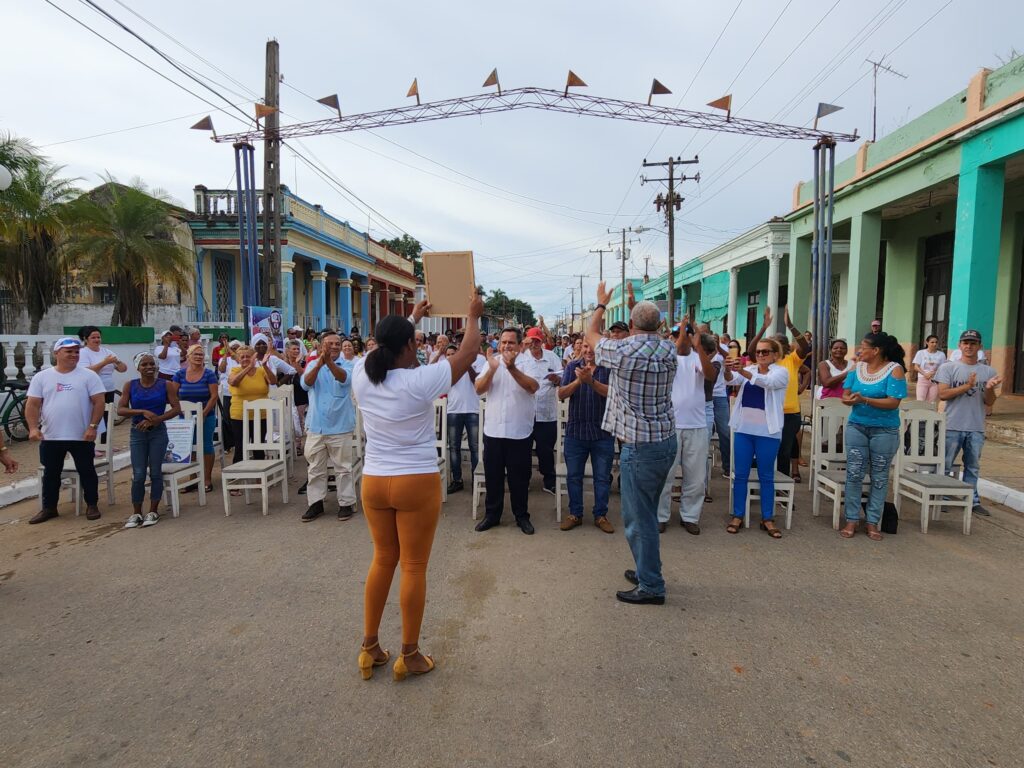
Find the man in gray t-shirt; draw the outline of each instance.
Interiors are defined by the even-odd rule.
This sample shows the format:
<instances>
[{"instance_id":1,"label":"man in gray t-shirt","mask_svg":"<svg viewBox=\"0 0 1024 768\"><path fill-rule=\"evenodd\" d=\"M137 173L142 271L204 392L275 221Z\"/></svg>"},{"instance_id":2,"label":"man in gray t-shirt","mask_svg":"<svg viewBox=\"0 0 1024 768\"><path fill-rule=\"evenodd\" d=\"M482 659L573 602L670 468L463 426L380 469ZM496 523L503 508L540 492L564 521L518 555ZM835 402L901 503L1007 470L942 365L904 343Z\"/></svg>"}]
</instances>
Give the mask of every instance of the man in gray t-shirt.
<instances>
[{"instance_id":1,"label":"man in gray t-shirt","mask_svg":"<svg viewBox=\"0 0 1024 768\"><path fill-rule=\"evenodd\" d=\"M986 407L994 404L997 396L996 388L1001 384L1001 379L993 368L977 361L982 339L977 330L966 330L960 335L959 348L962 356L959 361L942 363L933 379L938 385L938 398L945 403L946 425L945 456L945 469L948 474L959 453L963 452L964 480L975 488L973 514L990 515L980 503L977 488L981 451L984 443Z\"/></svg>"}]
</instances>

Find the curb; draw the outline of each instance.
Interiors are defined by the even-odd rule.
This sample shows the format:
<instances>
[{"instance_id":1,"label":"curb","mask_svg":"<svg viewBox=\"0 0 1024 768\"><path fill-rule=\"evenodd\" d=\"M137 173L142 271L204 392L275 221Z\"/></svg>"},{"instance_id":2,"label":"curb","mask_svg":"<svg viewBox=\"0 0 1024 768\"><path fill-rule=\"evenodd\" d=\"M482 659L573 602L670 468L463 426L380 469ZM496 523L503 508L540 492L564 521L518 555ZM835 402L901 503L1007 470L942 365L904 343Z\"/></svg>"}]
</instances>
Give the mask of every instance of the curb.
<instances>
[{"instance_id":1,"label":"curb","mask_svg":"<svg viewBox=\"0 0 1024 768\"><path fill-rule=\"evenodd\" d=\"M979 495L994 501L1020 513L1024 513L1024 492L998 483L979 478L978 485L978 491Z\"/></svg>"}]
</instances>

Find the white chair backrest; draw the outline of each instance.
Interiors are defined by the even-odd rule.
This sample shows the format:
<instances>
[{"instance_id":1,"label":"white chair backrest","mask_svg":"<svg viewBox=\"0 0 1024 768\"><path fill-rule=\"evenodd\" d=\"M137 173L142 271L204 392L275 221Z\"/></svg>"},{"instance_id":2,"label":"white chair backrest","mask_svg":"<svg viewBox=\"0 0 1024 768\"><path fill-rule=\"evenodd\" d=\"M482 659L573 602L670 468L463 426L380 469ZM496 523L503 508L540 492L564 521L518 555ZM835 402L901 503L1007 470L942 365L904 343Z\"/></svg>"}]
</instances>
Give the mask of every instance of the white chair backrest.
<instances>
[{"instance_id":1,"label":"white chair backrest","mask_svg":"<svg viewBox=\"0 0 1024 768\"><path fill-rule=\"evenodd\" d=\"M243 403L243 455L246 459L253 451L263 451L268 459L277 459L284 460L286 456L286 441L279 436L279 440L274 441L272 427L275 423L279 424L284 423L285 409L285 400L266 398ZM260 422L266 422L265 437L261 437L262 430Z\"/></svg>"},{"instance_id":2,"label":"white chair backrest","mask_svg":"<svg viewBox=\"0 0 1024 768\"><path fill-rule=\"evenodd\" d=\"M439 452L439 457L443 457L447 456L447 398L439 398L434 401L435 444Z\"/></svg>"},{"instance_id":3,"label":"white chair backrest","mask_svg":"<svg viewBox=\"0 0 1024 768\"><path fill-rule=\"evenodd\" d=\"M900 401L899 407L900 411L916 410L918 409L936 411L937 407L936 403L927 401L913 400L904 399Z\"/></svg>"},{"instance_id":4,"label":"white chair backrest","mask_svg":"<svg viewBox=\"0 0 1024 768\"><path fill-rule=\"evenodd\" d=\"M202 464L204 456L203 431L203 419L202 412L204 408L202 404L186 401L181 401L182 418L193 420L193 441L192 452L197 462Z\"/></svg>"},{"instance_id":5,"label":"white chair backrest","mask_svg":"<svg viewBox=\"0 0 1024 768\"><path fill-rule=\"evenodd\" d=\"M557 426L555 450L555 460L556 464L563 463L564 459L564 446L565 430L568 419L569 409L569 399L557 403Z\"/></svg>"},{"instance_id":6,"label":"white chair backrest","mask_svg":"<svg viewBox=\"0 0 1024 768\"><path fill-rule=\"evenodd\" d=\"M363 429L363 421L360 409L356 405L355 410L355 426L351 434L351 438L352 462L363 456L365 443L365 435Z\"/></svg>"},{"instance_id":7,"label":"white chair backrest","mask_svg":"<svg viewBox=\"0 0 1024 768\"><path fill-rule=\"evenodd\" d=\"M945 471L945 414L925 408L901 410L900 446L896 453L897 470L908 469L918 470L925 469L941 474Z\"/></svg>"},{"instance_id":8,"label":"white chair backrest","mask_svg":"<svg viewBox=\"0 0 1024 768\"><path fill-rule=\"evenodd\" d=\"M105 405L104 410L106 421L104 434L98 435L96 442L97 449L102 450L107 450L112 443L112 436L115 424L114 423L117 413L117 401Z\"/></svg>"},{"instance_id":9,"label":"white chair backrest","mask_svg":"<svg viewBox=\"0 0 1024 768\"><path fill-rule=\"evenodd\" d=\"M845 462L846 458L845 449L841 448L841 435L851 411L850 407L846 405L838 398L826 398L814 401L813 424L812 462L816 468L828 468L836 462Z\"/></svg>"},{"instance_id":10,"label":"white chair backrest","mask_svg":"<svg viewBox=\"0 0 1024 768\"><path fill-rule=\"evenodd\" d=\"M484 429L486 406L487 401L486 397L480 397L479 402L478 449L478 455L480 458L481 463L482 461L484 446Z\"/></svg>"},{"instance_id":11,"label":"white chair backrest","mask_svg":"<svg viewBox=\"0 0 1024 768\"><path fill-rule=\"evenodd\" d=\"M294 425L291 416L292 409L294 406L294 390L292 385L280 385L269 390L269 399L280 400L285 403L284 410L285 417L282 422L275 422L272 427L274 431L284 435L289 440L293 438L293 434Z\"/></svg>"}]
</instances>

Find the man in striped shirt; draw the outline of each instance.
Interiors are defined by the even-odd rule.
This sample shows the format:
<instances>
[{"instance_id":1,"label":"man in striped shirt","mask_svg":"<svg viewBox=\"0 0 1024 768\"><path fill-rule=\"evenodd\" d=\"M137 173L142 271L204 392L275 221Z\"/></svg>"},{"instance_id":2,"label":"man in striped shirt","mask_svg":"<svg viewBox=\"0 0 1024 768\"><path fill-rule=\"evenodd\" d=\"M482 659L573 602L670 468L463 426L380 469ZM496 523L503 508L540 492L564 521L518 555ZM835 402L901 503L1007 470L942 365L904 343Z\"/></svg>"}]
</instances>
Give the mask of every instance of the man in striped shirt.
<instances>
[{"instance_id":1,"label":"man in striped shirt","mask_svg":"<svg viewBox=\"0 0 1024 768\"><path fill-rule=\"evenodd\" d=\"M673 345L655 333L661 322L660 311L653 302L640 301L631 310L632 335L620 340L604 338L601 331L605 310L611 295L603 282L598 285L598 301L586 335L587 342L594 348L596 364L610 368L609 391L602 427L623 442L620 458L622 515L626 536L636 563L636 570L627 570L624 577L635 585L635 589L617 592L617 600L635 604L664 604L665 586L662 576L657 511L659 495L674 461L677 447L671 390L677 368L676 351Z\"/></svg>"},{"instance_id":2,"label":"man in striped shirt","mask_svg":"<svg viewBox=\"0 0 1024 768\"><path fill-rule=\"evenodd\" d=\"M558 393L559 400L569 399L568 419L565 426L563 453L566 466L569 513L561 525L561 530L566 531L581 525L583 513L583 483L586 463L589 456L592 468L594 491L594 524L606 533L614 533L614 527L607 519L612 463L614 455L614 439L610 433L601 428L608 393L609 369L595 364L594 352L588 343L584 343L582 359L571 361L563 373Z\"/></svg>"}]
</instances>

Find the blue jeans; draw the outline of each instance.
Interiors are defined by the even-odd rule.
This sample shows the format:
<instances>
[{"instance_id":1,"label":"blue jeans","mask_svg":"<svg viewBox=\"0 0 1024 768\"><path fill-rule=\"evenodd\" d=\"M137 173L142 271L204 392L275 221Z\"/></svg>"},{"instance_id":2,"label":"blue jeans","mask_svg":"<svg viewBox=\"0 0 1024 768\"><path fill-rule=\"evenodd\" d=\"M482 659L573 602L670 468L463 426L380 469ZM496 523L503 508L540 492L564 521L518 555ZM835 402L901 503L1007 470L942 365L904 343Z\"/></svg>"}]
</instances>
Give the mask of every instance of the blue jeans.
<instances>
[{"instance_id":1,"label":"blue jeans","mask_svg":"<svg viewBox=\"0 0 1024 768\"><path fill-rule=\"evenodd\" d=\"M900 444L899 427L869 426L848 422L844 436L847 460L847 475L845 491L844 516L848 523L860 520L862 487L864 476L870 472L871 478L866 511L867 524L879 525L887 495L889 467Z\"/></svg>"},{"instance_id":2,"label":"blue jeans","mask_svg":"<svg viewBox=\"0 0 1024 768\"><path fill-rule=\"evenodd\" d=\"M728 396L713 397L714 421L718 436L723 472L729 472L731 465L730 442L730 405Z\"/></svg>"},{"instance_id":3,"label":"blue jeans","mask_svg":"<svg viewBox=\"0 0 1024 768\"><path fill-rule=\"evenodd\" d=\"M661 572L660 545L657 512L659 496L674 462L677 448L677 439L675 433L663 441L643 443L623 443L620 456L621 488L621 511L626 537L635 561L639 587L645 592L655 595L665 595L665 585Z\"/></svg>"},{"instance_id":4,"label":"blue jeans","mask_svg":"<svg viewBox=\"0 0 1024 768\"><path fill-rule=\"evenodd\" d=\"M744 519L748 492L748 482L753 460L757 459L757 473L760 486L760 505L762 522L773 520L775 507L774 475L777 456L781 443L781 438L769 437L736 432L733 437L735 453L733 457L733 503L732 516Z\"/></svg>"},{"instance_id":5,"label":"blue jeans","mask_svg":"<svg viewBox=\"0 0 1024 768\"><path fill-rule=\"evenodd\" d=\"M168 445L168 436L164 425L160 424L150 430L142 431L131 428L129 445L132 469L131 500L133 504L142 504L145 496L145 487L147 471L150 479L150 497L152 502L157 502L162 498L163 484L162 465Z\"/></svg>"},{"instance_id":6,"label":"blue jeans","mask_svg":"<svg viewBox=\"0 0 1024 768\"><path fill-rule=\"evenodd\" d=\"M454 414L448 413L447 418L449 463L452 482L462 482L462 457L461 448L463 429L465 429L468 443L471 463L471 474L475 472L478 462L478 435L479 413Z\"/></svg>"},{"instance_id":7,"label":"blue jeans","mask_svg":"<svg viewBox=\"0 0 1024 768\"><path fill-rule=\"evenodd\" d=\"M958 454L962 451L962 459L964 474L963 481L974 488L973 505L981 504L977 489L979 474L981 453L985 440L985 432L947 430L945 440L945 472L949 474Z\"/></svg>"},{"instance_id":8,"label":"blue jeans","mask_svg":"<svg viewBox=\"0 0 1024 768\"><path fill-rule=\"evenodd\" d=\"M607 515L611 476L611 470L614 453L614 438L610 436L593 440L583 440L566 435L564 439L564 456L567 472L567 486L569 501L569 514L580 519L584 513L583 494L583 485L586 463L589 455L593 471L594 499L593 512L595 519Z\"/></svg>"}]
</instances>

